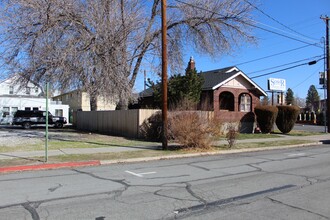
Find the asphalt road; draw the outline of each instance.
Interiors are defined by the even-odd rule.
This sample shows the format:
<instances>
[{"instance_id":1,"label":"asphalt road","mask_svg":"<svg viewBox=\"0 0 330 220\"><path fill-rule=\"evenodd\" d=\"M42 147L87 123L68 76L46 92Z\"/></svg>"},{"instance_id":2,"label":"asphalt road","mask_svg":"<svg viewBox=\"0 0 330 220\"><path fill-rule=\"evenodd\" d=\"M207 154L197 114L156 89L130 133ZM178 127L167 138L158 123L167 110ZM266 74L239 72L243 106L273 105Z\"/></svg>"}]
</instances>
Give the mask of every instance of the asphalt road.
<instances>
[{"instance_id":1,"label":"asphalt road","mask_svg":"<svg viewBox=\"0 0 330 220\"><path fill-rule=\"evenodd\" d=\"M238 154L158 161L150 162L70 169L28 172L0 175L0 219L48 219L93 219L97 220L110 219L247 219L330 219L330 145L312 147Z\"/></svg>"}]
</instances>

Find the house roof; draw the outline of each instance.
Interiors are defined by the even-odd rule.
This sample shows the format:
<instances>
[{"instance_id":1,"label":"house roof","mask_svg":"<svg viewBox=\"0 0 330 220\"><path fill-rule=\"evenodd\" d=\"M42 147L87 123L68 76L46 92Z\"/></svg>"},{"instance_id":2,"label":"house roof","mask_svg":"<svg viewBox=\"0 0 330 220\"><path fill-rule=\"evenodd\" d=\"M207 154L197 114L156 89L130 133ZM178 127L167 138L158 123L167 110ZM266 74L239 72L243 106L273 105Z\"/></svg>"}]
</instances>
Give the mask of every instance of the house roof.
<instances>
[{"instance_id":1,"label":"house roof","mask_svg":"<svg viewBox=\"0 0 330 220\"><path fill-rule=\"evenodd\" d=\"M220 69L212 70L201 73L204 78L204 83L202 86L202 90L214 90L218 88L238 76L242 76L248 82L254 86L262 95L267 96L267 93L252 80L245 74L235 66L230 66L232 67L228 67Z\"/></svg>"},{"instance_id":2,"label":"house roof","mask_svg":"<svg viewBox=\"0 0 330 220\"><path fill-rule=\"evenodd\" d=\"M252 80L245 74L235 66L231 66L225 68L207 71L200 74L204 77L204 82L202 86L202 90L206 91L209 90L214 90L218 88L238 76L242 76L244 78L258 90L262 95L267 96L267 93ZM139 93L139 97L149 97L153 96L153 92L152 88L149 88Z\"/></svg>"},{"instance_id":3,"label":"house roof","mask_svg":"<svg viewBox=\"0 0 330 220\"><path fill-rule=\"evenodd\" d=\"M153 90L150 86L150 88L148 88L139 93L139 97L152 97L153 95Z\"/></svg>"},{"instance_id":4,"label":"house roof","mask_svg":"<svg viewBox=\"0 0 330 220\"><path fill-rule=\"evenodd\" d=\"M202 90L214 90L217 85L227 81L237 74L239 72L237 68L233 67L228 67L226 68L212 70L204 72L201 73L204 79L204 82L202 86Z\"/></svg>"},{"instance_id":5,"label":"house roof","mask_svg":"<svg viewBox=\"0 0 330 220\"><path fill-rule=\"evenodd\" d=\"M14 75L10 76L7 78L0 80L0 84L5 83L7 81L13 81L16 77L17 76Z\"/></svg>"}]
</instances>

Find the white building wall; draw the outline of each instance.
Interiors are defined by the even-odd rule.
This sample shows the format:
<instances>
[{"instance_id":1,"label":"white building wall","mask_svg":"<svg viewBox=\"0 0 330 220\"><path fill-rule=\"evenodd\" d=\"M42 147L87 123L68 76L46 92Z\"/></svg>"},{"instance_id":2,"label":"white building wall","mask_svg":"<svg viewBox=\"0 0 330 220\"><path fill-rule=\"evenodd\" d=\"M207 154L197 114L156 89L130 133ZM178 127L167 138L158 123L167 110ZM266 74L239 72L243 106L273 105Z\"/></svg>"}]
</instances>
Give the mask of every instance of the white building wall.
<instances>
[{"instance_id":1,"label":"white building wall","mask_svg":"<svg viewBox=\"0 0 330 220\"><path fill-rule=\"evenodd\" d=\"M40 88L37 86L31 83L27 83L29 84L25 87L22 87L21 89L20 85L15 84L14 80L15 80L13 76L12 78L10 78L1 82L0 83L0 95L18 95L35 96L39 96L41 93L42 92Z\"/></svg>"},{"instance_id":2,"label":"white building wall","mask_svg":"<svg viewBox=\"0 0 330 220\"><path fill-rule=\"evenodd\" d=\"M46 100L45 98L11 97L0 97L0 118L2 122L3 123L7 123L11 120L13 115L16 111L17 110L25 110L26 108L42 110L46 110ZM54 102L49 99L48 102L49 112L53 115L57 115L56 113L62 112L62 115L59 115L67 118L68 121L69 117L69 105L64 105L58 102ZM7 108L9 111L9 115L3 112L7 112Z\"/></svg>"},{"instance_id":3,"label":"white building wall","mask_svg":"<svg viewBox=\"0 0 330 220\"><path fill-rule=\"evenodd\" d=\"M5 124L10 123L14 114L18 110L24 110L27 108L31 110L46 110L46 100L44 97L40 97L41 93L42 92L40 88L32 83L28 83L26 87L21 88L19 84L15 84L15 76L0 82L0 123ZM69 121L69 105L63 105L62 103L49 100L48 99L49 112L53 115L66 117Z\"/></svg>"}]
</instances>

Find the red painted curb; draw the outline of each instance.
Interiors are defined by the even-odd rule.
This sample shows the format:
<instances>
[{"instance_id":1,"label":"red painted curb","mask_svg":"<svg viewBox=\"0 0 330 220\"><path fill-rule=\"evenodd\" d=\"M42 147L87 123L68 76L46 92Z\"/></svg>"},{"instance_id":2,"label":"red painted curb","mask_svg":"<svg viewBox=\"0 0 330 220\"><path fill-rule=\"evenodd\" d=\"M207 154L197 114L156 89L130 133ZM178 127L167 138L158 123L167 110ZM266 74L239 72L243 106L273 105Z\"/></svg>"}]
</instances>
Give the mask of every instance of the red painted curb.
<instances>
[{"instance_id":1,"label":"red painted curb","mask_svg":"<svg viewBox=\"0 0 330 220\"><path fill-rule=\"evenodd\" d=\"M100 161L84 161L82 162L71 162L61 163L49 164L29 165L20 166L4 167L0 167L0 173L14 172L23 171L41 170L52 169L64 168L71 167L91 166L96 166L101 164Z\"/></svg>"}]
</instances>

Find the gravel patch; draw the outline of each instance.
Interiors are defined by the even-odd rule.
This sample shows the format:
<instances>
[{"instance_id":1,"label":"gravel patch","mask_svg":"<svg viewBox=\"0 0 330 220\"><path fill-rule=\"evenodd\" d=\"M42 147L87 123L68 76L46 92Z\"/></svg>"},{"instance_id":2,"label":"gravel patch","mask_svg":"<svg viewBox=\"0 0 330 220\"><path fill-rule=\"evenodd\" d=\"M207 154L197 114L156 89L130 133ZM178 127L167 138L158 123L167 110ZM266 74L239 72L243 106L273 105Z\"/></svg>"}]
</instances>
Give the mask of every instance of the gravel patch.
<instances>
[{"instance_id":1,"label":"gravel patch","mask_svg":"<svg viewBox=\"0 0 330 220\"><path fill-rule=\"evenodd\" d=\"M3 146L11 147L12 146L24 146L43 143L45 140L45 129L41 127L33 128L29 130L25 130L20 127L14 126L0 126L0 147ZM85 139L88 134L80 133L72 129L59 129L49 128L49 132L48 135L50 140L80 140Z\"/></svg>"}]
</instances>

